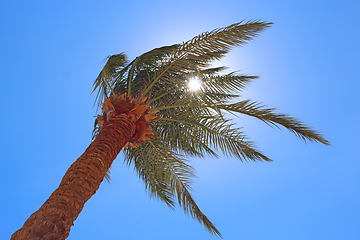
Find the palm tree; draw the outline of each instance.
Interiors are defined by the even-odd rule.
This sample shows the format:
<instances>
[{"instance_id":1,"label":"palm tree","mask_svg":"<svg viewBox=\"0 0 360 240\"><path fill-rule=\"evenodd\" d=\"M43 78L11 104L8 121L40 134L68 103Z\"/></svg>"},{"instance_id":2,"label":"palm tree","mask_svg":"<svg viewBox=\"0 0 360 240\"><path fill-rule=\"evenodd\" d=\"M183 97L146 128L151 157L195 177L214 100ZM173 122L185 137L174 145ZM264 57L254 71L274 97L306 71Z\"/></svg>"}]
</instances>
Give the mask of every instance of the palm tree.
<instances>
[{"instance_id":1,"label":"palm tree","mask_svg":"<svg viewBox=\"0 0 360 240\"><path fill-rule=\"evenodd\" d=\"M174 208L176 200L184 211L203 224L208 231L217 236L222 235L201 211L190 194L190 185L194 170L185 159L189 157L203 157L207 155L218 157L219 151L226 156L232 156L244 161L273 161L255 148L240 129L234 126L231 120L233 116L243 114L259 119L269 125L285 127L304 140L314 141L329 145L328 141L323 138L321 134L311 129L297 119L284 114L275 113L275 109L262 106L256 102L248 100L238 100L239 94L256 76L242 75L235 72L220 74L226 67L211 67L210 63L220 59L234 47L245 43L272 24L261 21L250 21L237 23L226 27L203 33L184 43L154 49L129 62L123 53L108 57L107 62L94 83L94 91L98 90L97 99L102 106L102 114L96 117L92 142L82 155L74 162L65 174L59 186L37 212L33 213L21 228L13 234L12 239L64 239L69 235L70 229L86 202L96 191L103 180L107 176L112 163L122 148L125 153L125 162L134 167L151 195L164 201L170 208ZM194 91L187 88L191 78L201 84L200 90Z\"/></svg>"}]
</instances>

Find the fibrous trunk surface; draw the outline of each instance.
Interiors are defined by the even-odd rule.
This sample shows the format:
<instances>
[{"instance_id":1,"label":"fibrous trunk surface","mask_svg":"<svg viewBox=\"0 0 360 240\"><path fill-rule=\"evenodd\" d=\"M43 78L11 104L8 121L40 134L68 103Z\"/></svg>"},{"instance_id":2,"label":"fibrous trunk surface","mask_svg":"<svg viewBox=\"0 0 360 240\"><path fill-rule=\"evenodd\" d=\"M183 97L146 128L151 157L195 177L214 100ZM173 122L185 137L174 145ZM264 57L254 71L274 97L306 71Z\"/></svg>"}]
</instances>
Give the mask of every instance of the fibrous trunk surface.
<instances>
[{"instance_id":1,"label":"fibrous trunk surface","mask_svg":"<svg viewBox=\"0 0 360 240\"><path fill-rule=\"evenodd\" d=\"M90 199L95 193L99 187L112 163L123 147L127 148L136 147L143 142L150 138L155 137L149 124L157 118L155 110L151 112L146 102L148 98L140 96L138 100L128 96L125 92L122 96L115 95L105 99L102 107L103 115L98 116L98 124L101 130L96 138L85 151L70 167L64 176L59 186L37 212L33 213L20 229L13 234L11 238L13 240L31 239L46 240L61 240L67 238L71 227L83 208L86 201Z\"/></svg>"},{"instance_id":2,"label":"fibrous trunk surface","mask_svg":"<svg viewBox=\"0 0 360 240\"><path fill-rule=\"evenodd\" d=\"M42 205L38 211L32 214L28 220L24 223L23 227L14 233L11 238L12 240L27 239L58 240L67 239L71 227L81 211L85 203L98 189L107 171L120 151L130 139L134 133L136 126L133 120L127 114L121 114L115 116L105 125L96 138L79 158L70 167L63 178L58 188L54 191L46 202Z\"/></svg>"}]
</instances>

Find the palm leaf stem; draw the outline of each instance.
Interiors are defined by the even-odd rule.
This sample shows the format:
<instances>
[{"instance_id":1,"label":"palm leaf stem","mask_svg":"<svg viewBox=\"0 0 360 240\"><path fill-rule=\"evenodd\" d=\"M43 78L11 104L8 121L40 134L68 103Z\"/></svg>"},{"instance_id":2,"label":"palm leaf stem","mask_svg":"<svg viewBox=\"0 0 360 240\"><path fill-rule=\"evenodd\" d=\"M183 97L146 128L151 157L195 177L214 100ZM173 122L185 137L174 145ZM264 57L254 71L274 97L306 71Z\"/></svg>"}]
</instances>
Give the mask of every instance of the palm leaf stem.
<instances>
[{"instance_id":1,"label":"palm leaf stem","mask_svg":"<svg viewBox=\"0 0 360 240\"><path fill-rule=\"evenodd\" d=\"M152 88L160 79L176 62L178 60L185 56L187 52L186 52L172 62L157 76L153 81L142 93L144 95L146 95Z\"/></svg>"},{"instance_id":2,"label":"palm leaf stem","mask_svg":"<svg viewBox=\"0 0 360 240\"><path fill-rule=\"evenodd\" d=\"M151 99L146 103L149 104L167 95L175 92L179 90L175 88L174 89L170 91L168 90L164 93L158 96Z\"/></svg>"},{"instance_id":3,"label":"palm leaf stem","mask_svg":"<svg viewBox=\"0 0 360 240\"><path fill-rule=\"evenodd\" d=\"M129 72L128 79L128 96L132 95L131 94L131 86L132 80L136 65L139 60L139 58L136 58L133 62L132 66Z\"/></svg>"}]
</instances>

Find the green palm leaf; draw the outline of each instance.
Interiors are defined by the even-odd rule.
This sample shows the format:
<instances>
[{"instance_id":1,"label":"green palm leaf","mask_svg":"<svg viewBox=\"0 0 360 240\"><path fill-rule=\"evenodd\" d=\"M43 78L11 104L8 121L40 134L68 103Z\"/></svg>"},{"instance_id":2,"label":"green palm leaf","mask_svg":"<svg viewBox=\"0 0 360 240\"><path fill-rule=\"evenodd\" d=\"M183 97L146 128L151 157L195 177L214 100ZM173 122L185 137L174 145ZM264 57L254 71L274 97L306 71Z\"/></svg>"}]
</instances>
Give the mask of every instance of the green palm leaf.
<instances>
[{"instance_id":1,"label":"green palm leaf","mask_svg":"<svg viewBox=\"0 0 360 240\"><path fill-rule=\"evenodd\" d=\"M304 123L293 117L291 117L285 114L280 114L273 112L277 109L273 108L266 108L258 103L248 100L244 100L234 104L222 105L218 105L214 108L225 110L232 112L240 113L254 117L268 124L276 127L280 125L290 130L303 140L315 141L320 142L326 145L330 145L330 143L319 133L306 126Z\"/></svg>"}]
</instances>

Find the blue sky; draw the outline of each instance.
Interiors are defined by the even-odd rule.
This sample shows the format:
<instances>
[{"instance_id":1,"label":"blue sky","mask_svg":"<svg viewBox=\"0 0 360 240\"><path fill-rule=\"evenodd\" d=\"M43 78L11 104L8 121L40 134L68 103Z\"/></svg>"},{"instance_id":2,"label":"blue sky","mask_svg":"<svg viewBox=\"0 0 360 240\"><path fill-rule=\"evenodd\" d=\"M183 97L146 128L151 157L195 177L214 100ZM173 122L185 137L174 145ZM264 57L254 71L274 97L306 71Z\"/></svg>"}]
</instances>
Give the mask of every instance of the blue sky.
<instances>
[{"instance_id":1,"label":"blue sky","mask_svg":"<svg viewBox=\"0 0 360 240\"><path fill-rule=\"evenodd\" d=\"M332 143L331 147L311 143L305 144L286 130L272 129L258 121L246 118L235 120L266 155L275 160L271 163L242 163L235 159L191 159L198 175L193 184L194 196L198 204L227 240L338 239L360 239L360 182L358 106L360 102L360 47L360 1L341 0L337 1L208 1L187 1L0 1L0 113L1 123L0 146L1 157L0 180L0 239L9 239L11 234L18 229L31 214L36 211L56 188L67 169L82 153L89 144L96 110L93 106L96 95L90 95L93 82L102 68L104 59L109 55L125 52L130 59L154 48L188 40L202 32L229 25L243 20L260 19L276 23L253 41L231 52L221 63L247 74L261 76L246 91L242 97L259 101L302 120L322 133ZM214 239L200 224L188 217L179 209L172 211L164 204L154 199L150 200L135 172L124 165L120 154L113 166L111 184L103 183L97 193L86 204L70 233L69 240L116 239Z\"/></svg>"}]
</instances>

